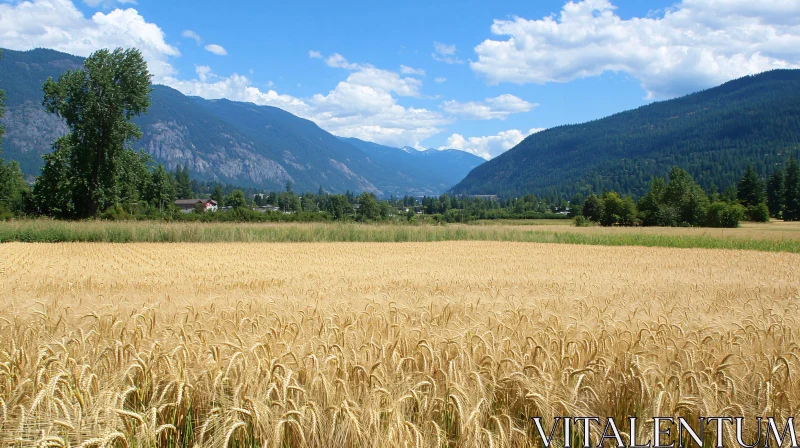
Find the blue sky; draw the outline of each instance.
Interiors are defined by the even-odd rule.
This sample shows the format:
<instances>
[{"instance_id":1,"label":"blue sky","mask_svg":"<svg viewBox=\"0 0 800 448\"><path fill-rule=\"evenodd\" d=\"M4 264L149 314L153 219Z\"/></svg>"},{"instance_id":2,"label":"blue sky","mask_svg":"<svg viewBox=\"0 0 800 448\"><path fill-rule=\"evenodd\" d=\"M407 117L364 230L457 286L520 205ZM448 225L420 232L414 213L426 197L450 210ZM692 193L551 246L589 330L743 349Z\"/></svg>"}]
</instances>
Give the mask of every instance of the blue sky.
<instances>
[{"instance_id":1,"label":"blue sky","mask_svg":"<svg viewBox=\"0 0 800 448\"><path fill-rule=\"evenodd\" d=\"M154 75L155 81L204 98L227 98L275 106L310 119L334 134L361 138L388 145L461 149L489 158L502 153L536 130L585 121L712 86L737 77L774 68L799 67L800 51L800 0L683 0L678 2L613 0L553 1L299 1L283 2L269 1L135 0L0 0L0 47L23 50L38 47L53 48L84 56L101 47L140 47Z\"/></svg>"}]
</instances>

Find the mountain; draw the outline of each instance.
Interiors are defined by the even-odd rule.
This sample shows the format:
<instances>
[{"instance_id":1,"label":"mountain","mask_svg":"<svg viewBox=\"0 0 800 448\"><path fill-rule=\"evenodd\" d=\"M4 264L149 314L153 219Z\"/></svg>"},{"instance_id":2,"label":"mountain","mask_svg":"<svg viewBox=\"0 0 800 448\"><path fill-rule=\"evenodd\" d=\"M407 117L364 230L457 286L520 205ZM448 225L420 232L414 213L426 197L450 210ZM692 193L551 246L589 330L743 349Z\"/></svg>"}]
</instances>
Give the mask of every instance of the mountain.
<instances>
[{"instance_id":1,"label":"mountain","mask_svg":"<svg viewBox=\"0 0 800 448\"><path fill-rule=\"evenodd\" d=\"M429 184L441 187L443 192L460 181L473 169L486 161L482 158L460 150L448 149L443 150L431 149L420 151L410 147L396 148L365 141L355 138L348 138L340 137L341 140L359 149L369 156L374 162L392 166Z\"/></svg>"},{"instance_id":2,"label":"mountain","mask_svg":"<svg viewBox=\"0 0 800 448\"><path fill-rule=\"evenodd\" d=\"M529 136L512 149L475 169L451 190L456 193L520 195L524 194L569 196L580 191L611 189L636 196L646 193L651 177L667 175L673 165L687 169L704 188L723 188L738 181L748 164L752 163L763 177L791 157L800 155L800 70L776 70L727 82L720 86L672 100L654 103L587 123L555 127Z\"/></svg>"},{"instance_id":3,"label":"mountain","mask_svg":"<svg viewBox=\"0 0 800 448\"><path fill-rule=\"evenodd\" d=\"M464 177L469 170L463 169L457 179L440 176L440 171L449 172L464 158L469 160L473 155L448 158L434 157L430 163L416 165L400 164L368 154L359 148L328 133L312 122L273 107L223 100L209 100L186 96L168 87L157 85L153 87L148 113L134 120L142 128L143 138L133 143L134 148L146 151L156 161L173 170L178 163L188 168L193 178L219 181L243 186L282 190L288 180L293 183L295 191L316 191L320 186L329 192L370 191L382 196L411 194L416 195L439 195ZM69 131L63 121L42 108L42 85L49 76L56 78L65 70L82 68L84 59L44 48L24 52L3 50L0 60L0 87L7 91L6 112L0 123L6 127L2 157L18 161L28 178L37 175L42 164L41 155L50 152L53 140Z\"/></svg>"}]
</instances>

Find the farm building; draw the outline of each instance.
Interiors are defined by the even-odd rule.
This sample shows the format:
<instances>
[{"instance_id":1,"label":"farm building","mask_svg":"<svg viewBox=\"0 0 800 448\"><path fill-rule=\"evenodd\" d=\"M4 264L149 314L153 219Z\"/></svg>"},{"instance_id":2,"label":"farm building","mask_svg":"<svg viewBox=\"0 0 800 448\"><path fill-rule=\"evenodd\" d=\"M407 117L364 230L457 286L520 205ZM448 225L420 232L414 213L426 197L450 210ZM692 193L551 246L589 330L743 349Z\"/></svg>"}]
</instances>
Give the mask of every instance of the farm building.
<instances>
[{"instance_id":1,"label":"farm building","mask_svg":"<svg viewBox=\"0 0 800 448\"><path fill-rule=\"evenodd\" d=\"M175 201L175 205L183 212L188 213L194 210L197 204L202 204L205 208L205 212L216 212L218 208L218 205L216 201L212 199L180 199Z\"/></svg>"}]
</instances>

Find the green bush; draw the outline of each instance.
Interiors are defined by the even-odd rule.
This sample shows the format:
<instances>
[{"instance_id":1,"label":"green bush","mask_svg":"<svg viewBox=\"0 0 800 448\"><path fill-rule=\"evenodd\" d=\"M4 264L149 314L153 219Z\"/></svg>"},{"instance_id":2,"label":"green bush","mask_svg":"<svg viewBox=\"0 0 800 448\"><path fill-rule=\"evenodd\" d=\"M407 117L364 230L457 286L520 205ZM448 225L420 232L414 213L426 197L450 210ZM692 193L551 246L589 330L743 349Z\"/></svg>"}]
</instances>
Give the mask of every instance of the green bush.
<instances>
[{"instance_id":1,"label":"green bush","mask_svg":"<svg viewBox=\"0 0 800 448\"><path fill-rule=\"evenodd\" d=\"M765 203L760 203L756 205L751 206L746 209L746 217L748 221L755 222L769 222L770 219L769 214L769 209Z\"/></svg>"},{"instance_id":2,"label":"green bush","mask_svg":"<svg viewBox=\"0 0 800 448\"><path fill-rule=\"evenodd\" d=\"M587 227L592 226L592 222L588 219L582 215L578 215L573 218L573 222L574 226L579 227Z\"/></svg>"},{"instance_id":3,"label":"green bush","mask_svg":"<svg viewBox=\"0 0 800 448\"><path fill-rule=\"evenodd\" d=\"M708 209L706 216L706 226L710 227L727 228L734 228L739 226L739 222L745 218L745 210L740 204L732 204L719 201L711 204Z\"/></svg>"}]
</instances>

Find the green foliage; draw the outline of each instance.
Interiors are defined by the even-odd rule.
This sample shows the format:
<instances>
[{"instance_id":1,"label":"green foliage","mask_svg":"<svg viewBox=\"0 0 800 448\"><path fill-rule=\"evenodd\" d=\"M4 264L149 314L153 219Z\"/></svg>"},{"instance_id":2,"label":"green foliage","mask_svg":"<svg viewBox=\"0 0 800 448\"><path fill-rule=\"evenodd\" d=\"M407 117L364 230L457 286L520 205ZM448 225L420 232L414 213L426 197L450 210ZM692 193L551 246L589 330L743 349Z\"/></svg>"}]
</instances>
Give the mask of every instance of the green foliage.
<instances>
[{"instance_id":1,"label":"green foliage","mask_svg":"<svg viewBox=\"0 0 800 448\"><path fill-rule=\"evenodd\" d=\"M148 183L145 198L150 205L162 212L172 206L176 198L175 182L173 177L165 170L164 166L159 164L153 171L151 177L151 181Z\"/></svg>"},{"instance_id":2,"label":"green foliage","mask_svg":"<svg viewBox=\"0 0 800 448\"><path fill-rule=\"evenodd\" d=\"M787 221L800 221L800 165L796 159L792 158L787 165L784 186L784 200L783 219Z\"/></svg>"},{"instance_id":3,"label":"green foliage","mask_svg":"<svg viewBox=\"0 0 800 448\"><path fill-rule=\"evenodd\" d=\"M762 202L748 207L747 206L745 212L745 216L748 221L755 222L770 222L770 215L768 207L766 203Z\"/></svg>"},{"instance_id":4,"label":"green foliage","mask_svg":"<svg viewBox=\"0 0 800 448\"><path fill-rule=\"evenodd\" d=\"M744 219L745 211L741 205L724 202L721 201L710 204L707 211L705 224L707 227L730 228L734 228L739 226L739 222Z\"/></svg>"},{"instance_id":5,"label":"green foliage","mask_svg":"<svg viewBox=\"0 0 800 448\"><path fill-rule=\"evenodd\" d=\"M650 189L646 195L641 198L638 204L639 214L643 224L647 226L655 226L662 225L663 219L662 213L664 193L666 189L666 183L662 177L656 177L651 182Z\"/></svg>"},{"instance_id":6,"label":"green foliage","mask_svg":"<svg viewBox=\"0 0 800 448\"><path fill-rule=\"evenodd\" d=\"M225 198L225 205L234 209L240 209L245 208L247 204L245 196L243 190L235 190Z\"/></svg>"},{"instance_id":7,"label":"green foliage","mask_svg":"<svg viewBox=\"0 0 800 448\"><path fill-rule=\"evenodd\" d=\"M358 202L359 206L357 215L358 221L372 221L380 219L380 207L374 194L368 192L364 192L359 197Z\"/></svg>"},{"instance_id":8,"label":"green foliage","mask_svg":"<svg viewBox=\"0 0 800 448\"><path fill-rule=\"evenodd\" d=\"M345 195L330 195L328 198L328 203L327 210L332 216L334 220L341 221L345 220L354 214L354 208L348 199Z\"/></svg>"},{"instance_id":9,"label":"green foliage","mask_svg":"<svg viewBox=\"0 0 800 448\"><path fill-rule=\"evenodd\" d=\"M151 76L139 51L135 49L124 50L118 49L112 52L105 50L97 51L84 61L84 69L66 71L56 82L50 77L43 86L44 96L43 104L48 111L64 118L71 131L59 145L65 156L62 175L69 177L73 213L78 217L95 216L101 210L118 203L119 193L117 182L120 174L119 165L124 162L125 141L142 136L139 128L131 121L133 117L145 112L150 103L149 97ZM44 179L49 183L58 183L59 179ZM47 176L43 170L42 177Z\"/></svg>"},{"instance_id":10,"label":"green foliage","mask_svg":"<svg viewBox=\"0 0 800 448\"><path fill-rule=\"evenodd\" d=\"M605 215L605 206L603 201L594 194L590 194L586 200L583 205L583 215L589 220L593 222L602 222Z\"/></svg>"},{"instance_id":11,"label":"green foliage","mask_svg":"<svg viewBox=\"0 0 800 448\"><path fill-rule=\"evenodd\" d=\"M765 202L766 198L765 191L765 186L764 182L756 172L751 163L747 168L741 180L737 186L737 197L740 203L746 207L753 207Z\"/></svg>"},{"instance_id":12,"label":"green foliage","mask_svg":"<svg viewBox=\"0 0 800 448\"><path fill-rule=\"evenodd\" d=\"M592 222L584 216L580 215L573 217L573 224L577 227L588 227L592 225Z\"/></svg>"},{"instance_id":13,"label":"green foliage","mask_svg":"<svg viewBox=\"0 0 800 448\"><path fill-rule=\"evenodd\" d=\"M14 161L6 163L0 158L0 216L8 217L21 215L25 213L27 208L30 197L29 189L23 177L18 163Z\"/></svg>"},{"instance_id":14,"label":"green foliage","mask_svg":"<svg viewBox=\"0 0 800 448\"><path fill-rule=\"evenodd\" d=\"M177 199L191 199L193 195L191 187L191 181L189 173L188 168L183 169L179 163L176 168L175 175L176 195Z\"/></svg>"},{"instance_id":15,"label":"green foliage","mask_svg":"<svg viewBox=\"0 0 800 448\"><path fill-rule=\"evenodd\" d=\"M784 204L784 198L785 188L784 181L785 179L783 170L779 169L771 174L766 186L767 203L769 210L770 216L777 218L781 217Z\"/></svg>"},{"instance_id":16,"label":"green foliage","mask_svg":"<svg viewBox=\"0 0 800 448\"><path fill-rule=\"evenodd\" d=\"M222 208L224 205L224 194L221 187L219 185L215 185L213 193L212 193L210 198L214 200L217 204L218 208Z\"/></svg>"},{"instance_id":17,"label":"green foliage","mask_svg":"<svg viewBox=\"0 0 800 448\"><path fill-rule=\"evenodd\" d=\"M680 98L651 104L594 121L575 125L558 126L529 136L514 148L472 170L466 178L451 190L456 193L473 194L498 194L509 196L558 194L568 197L578 192L611 190L636 197L645 195L651 178L665 176L672 166L681 166L704 187L732 185L738 181L748 164L753 164L757 172L766 173L768 168L785 161L787 154L797 156L800 152L800 70L775 70L729 82L720 86Z\"/></svg>"}]
</instances>

